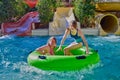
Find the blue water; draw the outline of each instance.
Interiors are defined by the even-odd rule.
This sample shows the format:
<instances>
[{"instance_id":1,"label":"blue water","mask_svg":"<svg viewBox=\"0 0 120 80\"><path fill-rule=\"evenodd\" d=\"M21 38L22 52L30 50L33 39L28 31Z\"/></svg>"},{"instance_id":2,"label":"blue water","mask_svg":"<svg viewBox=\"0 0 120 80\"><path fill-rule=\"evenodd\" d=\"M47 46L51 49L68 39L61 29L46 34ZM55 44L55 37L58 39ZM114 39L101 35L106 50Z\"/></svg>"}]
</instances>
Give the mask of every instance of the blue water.
<instances>
[{"instance_id":1,"label":"blue water","mask_svg":"<svg viewBox=\"0 0 120 80\"><path fill-rule=\"evenodd\" d=\"M116 36L113 35L104 37L98 36L86 36L86 38L90 47L91 47L98 50L100 57L101 61L97 64L90 66L89 65L89 69L84 69L79 71L65 72L48 71L44 71L30 66L27 64L27 57L31 51L32 51L38 47L46 43L46 42L49 37L50 36L44 37L35 37L37 36L31 37L22 37L6 36L0 37L0 80L120 80L120 36ZM65 44L71 44L69 43L73 41L69 36L65 42ZM57 43L59 46L62 36L54 36L56 37L58 41ZM72 65L74 65L73 63Z\"/></svg>"}]
</instances>

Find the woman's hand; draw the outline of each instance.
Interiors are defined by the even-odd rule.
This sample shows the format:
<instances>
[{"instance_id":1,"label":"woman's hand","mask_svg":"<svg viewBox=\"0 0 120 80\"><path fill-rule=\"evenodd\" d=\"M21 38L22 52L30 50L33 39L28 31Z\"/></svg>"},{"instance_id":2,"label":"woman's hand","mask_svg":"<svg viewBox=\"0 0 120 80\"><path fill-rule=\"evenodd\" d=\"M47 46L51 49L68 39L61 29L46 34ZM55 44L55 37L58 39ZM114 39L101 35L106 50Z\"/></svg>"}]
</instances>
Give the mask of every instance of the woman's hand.
<instances>
[{"instance_id":1,"label":"woman's hand","mask_svg":"<svg viewBox=\"0 0 120 80\"><path fill-rule=\"evenodd\" d=\"M86 55L88 55L89 54L89 50L87 48L86 50Z\"/></svg>"},{"instance_id":2,"label":"woman's hand","mask_svg":"<svg viewBox=\"0 0 120 80\"><path fill-rule=\"evenodd\" d=\"M59 48L55 51L58 51L62 50L61 46L59 46Z\"/></svg>"},{"instance_id":3,"label":"woman's hand","mask_svg":"<svg viewBox=\"0 0 120 80\"><path fill-rule=\"evenodd\" d=\"M86 54L89 54L89 51L86 51Z\"/></svg>"}]
</instances>

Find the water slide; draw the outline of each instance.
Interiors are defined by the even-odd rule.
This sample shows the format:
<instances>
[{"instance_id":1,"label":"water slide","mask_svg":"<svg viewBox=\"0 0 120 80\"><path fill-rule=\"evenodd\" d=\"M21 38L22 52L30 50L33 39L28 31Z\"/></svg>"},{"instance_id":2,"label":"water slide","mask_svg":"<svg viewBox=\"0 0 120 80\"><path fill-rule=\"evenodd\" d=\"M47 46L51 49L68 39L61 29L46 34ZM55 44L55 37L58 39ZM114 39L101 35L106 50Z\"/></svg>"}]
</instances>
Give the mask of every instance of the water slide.
<instances>
[{"instance_id":1,"label":"water slide","mask_svg":"<svg viewBox=\"0 0 120 80\"><path fill-rule=\"evenodd\" d=\"M26 14L16 22L10 22L2 23L2 25L1 30L3 35L13 35L22 36L26 36L31 35L32 30L31 32L32 29L31 25L33 24L31 23L38 22L39 22L39 16L38 12L30 12Z\"/></svg>"},{"instance_id":2,"label":"water slide","mask_svg":"<svg viewBox=\"0 0 120 80\"><path fill-rule=\"evenodd\" d=\"M63 34L66 28L66 26L67 28L71 20L75 20L75 17L73 12L73 8L71 7L58 7L56 10L55 14L54 12L53 22L50 22L49 27L49 35L59 35Z\"/></svg>"},{"instance_id":3,"label":"water slide","mask_svg":"<svg viewBox=\"0 0 120 80\"><path fill-rule=\"evenodd\" d=\"M103 3L99 2L101 3L96 3L96 24L99 24L96 26L99 26L99 35L103 35L112 34L120 35L120 31L119 22L117 17L114 13L113 15L113 10L115 14L116 11L120 11L120 7L119 5L120 3L118 2L101 2ZM68 22L69 24L71 20L75 20L75 17L73 12L73 8L69 7L65 8L67 7L58 7L56 10L56 12L54 14L53 22L50 22L49 27L49 35L54 35L58 34L59 35L63 34L66 28L66 24ZM79 27L80 25L80 23L76 23L78 24ZM110 6L113 5L112 7ZM67 19L67 22L66 21Z\"/></svg>"},{"instance_id":4,"label":"water slide","mask_svg":"<svg viewBox=\"0 0 120 80\"><path fill-rule=\"evenodd\" d=\"M99 11L120 11L120 2L98 2L100 3L96 3L96 9Z\"/></svg>"},{"instance_id":5,"label":"water slide","mask_svg":"<svg viewBox=\"0 0 120 80\"><path fill-rule=\"evenodd\" d=\"M96 18L98 20L96 20L100 27L100 31L99 35L104 35L111 34L120 35L120 29L119 20L116 15L115 13L120 11L120 2L98 2L100 3L96 3L96 13L97 11Z\"/></svg>"}]
</instances>

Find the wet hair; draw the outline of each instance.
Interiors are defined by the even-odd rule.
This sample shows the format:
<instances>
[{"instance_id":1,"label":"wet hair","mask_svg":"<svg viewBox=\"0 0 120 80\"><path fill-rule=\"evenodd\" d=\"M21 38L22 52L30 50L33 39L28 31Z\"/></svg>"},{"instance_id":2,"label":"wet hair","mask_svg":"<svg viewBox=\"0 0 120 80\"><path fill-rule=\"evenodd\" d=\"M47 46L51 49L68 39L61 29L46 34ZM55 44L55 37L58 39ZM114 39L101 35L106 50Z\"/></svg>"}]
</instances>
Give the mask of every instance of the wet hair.
<instances>
[{"instance_id":1,"label":"wet hair","mask_svg":"<svg viewBox=\"0 0 120 80\"><path fill-rule=\"evenodd\" d=\"M71 21L72 26L76 28L77 26L77 22L74 20Z\"/></svg>"},{"instance_id":2,"label":"wet hair","mask_svg":"<svg viewBox=\"0 0 120 80\"><path fill-rule=\"evenodd\" d=\"M50 40L53 39L55 40L55 43L57 43L57 41L55 37L50 37L48 40L48 44L50 45L51 44Z\"/></svg>"}]
</instances>

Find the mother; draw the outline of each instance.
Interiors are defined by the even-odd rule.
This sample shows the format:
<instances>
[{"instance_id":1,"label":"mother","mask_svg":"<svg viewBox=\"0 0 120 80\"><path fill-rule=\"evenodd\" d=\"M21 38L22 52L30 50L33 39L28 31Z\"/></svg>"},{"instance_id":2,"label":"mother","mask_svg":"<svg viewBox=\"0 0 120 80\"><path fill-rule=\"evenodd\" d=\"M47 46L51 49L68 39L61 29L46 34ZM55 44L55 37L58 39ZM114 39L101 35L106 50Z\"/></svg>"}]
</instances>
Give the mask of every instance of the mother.
<instances>
[{"instance_id":1,"label":"mother","mask_svg":"<svg viewBox=\"0 0 120 80\"><path fill-rule=\"evenodd\" d=\"M64 49L64 54L67 55L72 55L72 53L70 51L74 49L76 49L82 47L83 43L85 44L86 48L86 54L88 54L89 53L88 44L81 30L82 29L78 29L77 24L77 23L74 19L71 23L71 25L67 28L61 41L61 43L57 51L63 49L61 48L67 36L69 35L76 40L75 41L75 42L72 43L65 48Z\"/></svg>"}]
</instances>

